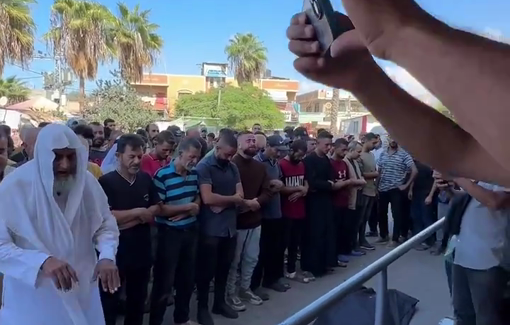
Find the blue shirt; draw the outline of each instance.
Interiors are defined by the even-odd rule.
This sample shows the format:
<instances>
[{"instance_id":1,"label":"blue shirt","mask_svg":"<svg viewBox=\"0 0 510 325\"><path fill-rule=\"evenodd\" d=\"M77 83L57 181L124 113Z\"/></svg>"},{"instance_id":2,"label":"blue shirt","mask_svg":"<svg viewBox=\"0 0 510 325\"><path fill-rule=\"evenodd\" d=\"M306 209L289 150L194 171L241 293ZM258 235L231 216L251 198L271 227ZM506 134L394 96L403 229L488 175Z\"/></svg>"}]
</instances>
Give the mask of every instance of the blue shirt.
<instances>
[{"instance_id":1,"label":"blue shirt","mask_svg":"<svg viewBox=\"0 0 510 325\"><path fill-rule=\"evenodd\" d=\"M281 203L280 197L280 193L274 193L268 201L262 207L262 215L264 219L278 219L282 218ZM278 161L276 160L269 159L264 153L260 152L254 159L260 161L265 165L267 173L269 180L282 180L282 173Z\"/></svg>"},{"instance_id":2,"label":"blue shirt","mask_svg":"<svg viewBox=\"0 0 510 325\"><path fill-rule=\"evenodd\" d=\"M160 197L164 204L169 205L182 205L192 203L196 198L199 192L198 183L198 175L196 170L189 171L185 177L176 172L175 163L172 161L169 165L158 170L154 176L153 181L158 191ZM172 221L164 217L156 217L155 222L178 228L186 228L195 224L198 219L194 216L191 215L186 218L176 221Z\"/></svg>"}]
</instances>

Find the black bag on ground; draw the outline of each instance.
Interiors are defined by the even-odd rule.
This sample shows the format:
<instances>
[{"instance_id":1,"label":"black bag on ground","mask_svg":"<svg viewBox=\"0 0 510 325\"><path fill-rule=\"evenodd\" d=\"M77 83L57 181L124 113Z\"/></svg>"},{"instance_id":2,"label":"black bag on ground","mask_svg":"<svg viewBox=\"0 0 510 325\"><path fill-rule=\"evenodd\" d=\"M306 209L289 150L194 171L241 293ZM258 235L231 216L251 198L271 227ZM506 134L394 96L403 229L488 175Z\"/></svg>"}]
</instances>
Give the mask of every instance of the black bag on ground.
<instances>
[{"instance_id":1,"label":"black bag on ground","mask_svg":"<svg viewBox=\"0 0 510 325\"><path fill-rule=\"evenodd\" d=\"M376 294L373 289L364 287L350 294L317 318L314 325L373 325L375 321L375 316ZM419 300L393 289L389 289L387 296L387 308L383 325L409 325L412 318L416 310L416 306Z\"/></svg>"}]
</instances>

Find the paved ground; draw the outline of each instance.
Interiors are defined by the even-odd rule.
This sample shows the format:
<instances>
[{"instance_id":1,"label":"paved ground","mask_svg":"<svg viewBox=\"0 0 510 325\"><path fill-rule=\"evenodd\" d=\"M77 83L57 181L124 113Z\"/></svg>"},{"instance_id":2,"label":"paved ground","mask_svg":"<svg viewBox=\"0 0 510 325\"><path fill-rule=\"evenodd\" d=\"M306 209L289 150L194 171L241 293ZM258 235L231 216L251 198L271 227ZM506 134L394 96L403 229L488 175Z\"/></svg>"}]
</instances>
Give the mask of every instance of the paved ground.
<instances>
[{"instance_id":1,"label":"paved ground","mask_svg":"<svg viewBox=\"0 0 510 325\"><path fill-rule=\"evenodd\" d=\"M422 252L413 250L400 259L389 268L389 287L397 289L420 300L417 306L417 311L410 325L437 325L442 317L451 315L449 296L442 257L432 256L427 252ZM347 269L339 269L332 275L319 279L315 283L305 284L292 283L293 287L286 293L270 292L271 300L258 307L252 306L245 312L241 313L238 320L229 320L219 317L215 318L217 325L275 325L313 301L389 251L383 247L379 247L376 251L370 253L365 256L352 261ZM172 324L172 306L167 312L167 324ZM376 278L365 285L376 287ZM192 318L195 318L195 303L193 299L192 306Z\"/></svg>"}]
</instances>

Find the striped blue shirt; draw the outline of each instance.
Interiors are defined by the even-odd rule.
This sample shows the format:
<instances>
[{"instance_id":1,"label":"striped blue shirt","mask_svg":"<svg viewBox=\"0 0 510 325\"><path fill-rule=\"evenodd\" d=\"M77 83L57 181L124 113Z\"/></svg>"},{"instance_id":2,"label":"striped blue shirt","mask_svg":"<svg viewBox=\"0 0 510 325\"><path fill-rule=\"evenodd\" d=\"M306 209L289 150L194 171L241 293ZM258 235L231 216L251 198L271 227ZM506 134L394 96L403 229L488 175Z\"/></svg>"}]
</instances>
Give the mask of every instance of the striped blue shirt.
<instances>
[{"instance_id":1,"label":"striped blue shirt","mask_svg":"<svg viewBox=\"0 0 510 325\"><path fill-rule=\"evenodd\" d=\"M389 154L389 148L386 148L381 154L377 162L377 166L380 174L380 180L378 188L379 192L385 192L397 188L405 183L406 179L406 175L410 172L414 162L411 156L403 148L398 148L396 152Z\"/></svg>"},{"instance_id":2,"label":"striped blue shirt","mask_svg":"<svg viewBox=\"0 0 510 325\"><path fill-rule=\"evenodd\" d=\"M176 172L175 165L173 160L169 165L158 170L155 175L153 181L158 190L160 197L164 204L171 205L180 205L192 203L196 198L199 192L198 181L198 175L195 168L184 177ZM186 228L196 223L197 220L195 216L191 216L177 221L171 221L164 217L156 217L155 220L158 223L165 224L169 226L180 228Z\"/></svg>"}]
</instances>

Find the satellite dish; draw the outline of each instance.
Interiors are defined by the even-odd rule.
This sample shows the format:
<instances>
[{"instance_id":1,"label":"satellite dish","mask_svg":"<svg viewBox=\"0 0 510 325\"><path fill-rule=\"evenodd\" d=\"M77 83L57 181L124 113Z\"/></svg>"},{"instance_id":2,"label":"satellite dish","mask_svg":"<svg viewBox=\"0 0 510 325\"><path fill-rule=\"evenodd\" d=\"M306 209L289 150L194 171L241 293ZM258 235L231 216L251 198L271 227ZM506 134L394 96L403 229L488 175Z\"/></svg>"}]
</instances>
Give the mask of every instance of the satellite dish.
<instances>
[{"instance_id":1,"label":"satellite dish","mask_svg":"<svg viewBox=\"0 0 510 325\"><path fill-rule=\"evenodd\" d=\"M4 96L3 95L0 99L0 106L3 107L8 103L8 98Z\"/></svg>"}]
</instances>

